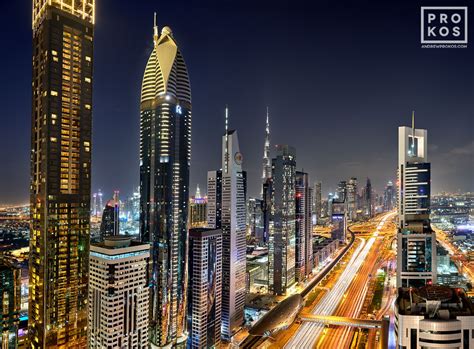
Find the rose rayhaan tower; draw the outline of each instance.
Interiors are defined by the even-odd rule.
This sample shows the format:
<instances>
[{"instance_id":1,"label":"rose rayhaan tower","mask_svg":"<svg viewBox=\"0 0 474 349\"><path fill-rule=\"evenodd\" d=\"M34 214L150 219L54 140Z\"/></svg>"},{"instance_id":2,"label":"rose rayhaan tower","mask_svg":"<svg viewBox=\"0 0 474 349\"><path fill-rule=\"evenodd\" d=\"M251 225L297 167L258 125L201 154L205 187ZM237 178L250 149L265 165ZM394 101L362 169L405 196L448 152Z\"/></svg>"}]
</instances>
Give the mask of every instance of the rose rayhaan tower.
<instances>
[{"instance_id":1,"label":"rose rayhaan tower","mask_svg":"<svg viewBox=\"0 0 474 349\"><path fill-rule=\"evenodd\" d=\"M31 216L29 270L29 307L28 332L30 348L83 348L87 346L87 308L90 220L92 97L93 34L94 30L94 0L73 1L69 0L32 0L32 15L33 44L32 53L32 90L30 208Z\"/></svg>"},{"instance_id":2,"label":"rose rayhaan tower","mask_svg":"<svg viewBox=\"0 0 474 349\"><path fill-rule=\"evenodd\" d=\"M185 345L186 337L185 327L186 311L186 259L187 223L189 192L189 173L191 150L191 90L186 65L169 27L164 27L159 35L155 20L153 41L154 47L147 63L143 78L141 96L140 139L140 234L142 242L149 242L151 246L149 281L151 295L150 310L150 342L152 347Z\"/></svg>"}]
</instances>

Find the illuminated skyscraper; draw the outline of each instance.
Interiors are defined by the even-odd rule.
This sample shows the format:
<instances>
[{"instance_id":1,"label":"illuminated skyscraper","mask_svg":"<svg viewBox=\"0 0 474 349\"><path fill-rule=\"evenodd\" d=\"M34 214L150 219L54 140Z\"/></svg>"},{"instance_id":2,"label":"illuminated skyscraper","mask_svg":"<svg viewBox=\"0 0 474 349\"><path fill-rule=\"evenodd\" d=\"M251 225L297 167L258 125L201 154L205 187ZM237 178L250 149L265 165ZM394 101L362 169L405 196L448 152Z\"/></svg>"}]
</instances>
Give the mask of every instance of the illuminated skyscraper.
<instances>
[{"instance_id":1,"label":"illuminated skyscraper","mask_svg":"<svg viewBox=\"0 0 474 349\"><path fill-rule=\"evenodd\" d=\"M208 171L207 180L207 190L208 196L206 218L207 216L207 227L217 229L221 228L222 206L222 170L217 170L215 171Z\"/></svg>"},{"instance_id":2,"label":"illuminated skyscraper","mask_svg":"<svg viewBox=\"0 0 474 349\"><path fill-rule=\"evenodd\" d=\"M240 151L237 131L228 129L228 110L226 107L226 132L222 139L222 202L221 206L222 212L221 222L222 234L222 246L223 250L222 257L222 337L227 340L240 328L244 321L244 312L246 285L246 223L245 180L242 168L242 155Z\"/></svg>"},{"instance_id":3,"label":"illuminated skyscraper","mask_svg":"<svg viewBox=\"0 0 474 349\"><path fill-rule=\"evenodd\" d=\"M270 132L269 115L269 111L267 106L266 124L265 131L264 151L263 158L263 163L262 182L265 183L267 179L271 177L272 174L270 153Z\"/></svg>"},{"instance_id":4,"label":"illuminated skyscraper","mask_svg":"<svg viewBox=\"0 0 474 349\"><path fill-rule=\"evenodd\" d=\"M188 256L189 260L188 287L188 330L190 337L187 344L189 349L219 348L221 341L221 305L222 283L222 231L219 229L210 229L196 228L189 231L189 252Z\"/></svg>"},{"instance_id":5,"label":"illuminated skyscraper","mask_svg":"<svg viewBox=\"0 0 474 349\"><path fill-rule=\"evenodd\" d=\"M146 66L143 78L141 96L140 141L140 233L142 241L151 243L152 249L149 275L151 288L150 340L152 347L179 344L185 340L185 331L186 309L185 305L187 224L189 189L189 171L191 152L191 92L187 69L182 55L169 27L164 27L160 35L155 21L153 41L154 47Z\"/></svg>"},{"instance_id":6,"label":"illuminated skyscraper","mask_svg":"<svg viewBox=\"0 0 474 349\"><path fill-rule=\"evenodd\" d=\"M417 287L436 282L437 271L436 262L436 234L431 228L429 216L430 210L430 189L431 179L430 165L427 161L427 130L415 129L413 115L412 127L399 127L398 132L399 139L398 190L398 208L399 230L397 236L397 287Z\"/></svg>"},{"instance_id":7,"label":"illuminated skyscraper","mask_svg":"<svg viewBox=\"0 0 474 349\"><path fill-rule=\"evenodd\" d=\"M286 145L279 145L277 148L278 153L276 158L272 159L272 197L270 223L269 250L269 291L278 295L286 294L291 287L295 284L295 210L295 178L296 170L295 149Z\"/></svg>"},{"instance_id":8,"label":"illuminated skyscraper","mask_svg":"<svg viewBox=\"0 0 474 349\"><path fill-rule=\"evenodd\" d=\"M296 262L295 273L297 282L301 282L305 280L307 275L311 273L313 266L313 250L312 245L313 241L312 236L312 209L311 205L312 201L312 190L309 184L309 175L304 172L297 171L295 188L296 196L295 210L296 218L296 246L295 250Z\"/></svg>"},{"instance_id":9,"label":"illuminated skyscraper","mask_svg":"<svg viewBox=\"0 0 474 349\"><path fill-rule=\"evenodd\" d=\"M347 198L346 198L348 213L348 218L353 221L355 221L357 217L357 197L358 193L357 188L357 179L358 178L352 177L347 184Z\"/></svg>"},{"instance_id":10,"label":"illuminated skyscraper","mask_svg":"<svg viewBox=\"0 0 474 349\"><path fill-rule=\"evenodd\" d=\"M31 149L30 206L31 216L29 272L29 330L30 348L87 347L87 302L90 206L92 100L92 75L94 16L94 0L73 1L57 0L33 0L32 12L33 50Z\"/></svg>"},{"instance_id":11,"label":"illuminated skyscraper","mask_svg":"<svg viewBox=\"0 0 474 349\"><path fill-rule=\"evenodd\" d=\"M103 212L101 224L100 229L100 240L103 241L105 237L112 236L116 236L120 234L119 224L120 202L118 196L119 191L115 191L113 199L109 200L106 205Z\"/></svg>"},{"instance_id":12,"label":"illuminated skyscraper","mask_svg":"<svg viewBox=\"0 0 474 349\"><path fill-rule=\"evenodd\" d=\"M316 182L315 184L314 182L313 197L313 214L315 219L313 220L313 224L319 224L321 216L322 216L322 183L320 182Z\"/></svg>"}]
</instances>

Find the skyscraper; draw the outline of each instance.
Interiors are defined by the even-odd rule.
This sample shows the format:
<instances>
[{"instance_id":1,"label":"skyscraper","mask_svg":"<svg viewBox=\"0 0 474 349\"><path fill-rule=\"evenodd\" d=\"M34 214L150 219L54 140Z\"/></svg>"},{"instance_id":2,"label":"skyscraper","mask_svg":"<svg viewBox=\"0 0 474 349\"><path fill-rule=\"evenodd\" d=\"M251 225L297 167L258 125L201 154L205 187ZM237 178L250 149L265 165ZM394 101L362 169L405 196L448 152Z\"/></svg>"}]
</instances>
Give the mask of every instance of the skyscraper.
<instances>
[{"instance_id":1,"label":"skyscraper","mask_svg":"<svg viewBox=\"0 0 474 349\"><path fill-rule=\"evenodd\" d=\"M263 158L263 163L262 182L265 183L267 179L271 177L272 174L270 154L270 132L269 115L269 111L267 106L266 122L265 133L264 149ZM262 192L263 194L263 190L262 188Z\"/></svg>"},{"instance_id":2,"label":"skyscraper","mask_svg":"<svg viewBox=\"0 0 474 349\"><path fill-rule=\"evenodd\" d=\"M397 236L397 287L417 287L436 282L437 271L436 262L436 234L431 228L429 217L430 201L430 165L427 161L427 131L422 129L414 129L414 116L412 128L403 126L398 128L399 146L398 182L398 212L399 228Z\"/></svg>"},{"instance_id":3,"label":"skyscraper","mask_svg":"<svg viewBox=\"0 0 474 349\"><path fill-rule=\"evenodd\" d=\"M120 234L119 220L120 206L120 202L118 196L119 191L115 191L112 199L108 201L105 207L102 215L102 219L100 229L100 240L103 241L106 237L111 236L115 236Z\"/></svg>"},{"instance_id":4,"label":"skyscraper","mask_svg":"<svg viewBox=\"0 0 474 349\"><path fill-rule=\"evenodd\" d=\"M347 185L347 198L348 218L353 221L355 221L357 217L357 192L358 194L357 187L357 178L353 177L351 177Z\"/></svg>"},{"instance_id":5,"label":"skyscraper","mask_svg":"<svg viewBox=\"0 0 474 349\"><path fill-rule=\"evenodd\" d=\"M362 198L364 211L364 215L369 218L373 216L373 196L371 182L369 178L367 178L366 186L363 189Z\"/></svg>"},{"instance_id":6,"label":"skyscraper","mask_svg":"<svg viewBox=\"0 0 474 349\"><path fill-rule=\"evenodd\" d=\"M210 229L196 228L189 231L189 244L188 305L188 331L190 335L188 342L188 348L193 349L219 348L221 340L221 307L222 285L222 231L219 229Z\"/></svg>"},{"instance_id":7,"label":"skyscraper","mask_svg":"<svg viewBox=\"0 0 474 349\"><path fill-rule=\"evenodd\" d=\"M151 292L150 339L152 347L181 343L185 340L186 254L189 189L189 171L191 152L191 92L187 69L182 55L169 27L164 27L159 35L155 20L153 40L154 46L146 66L143 78L141 96L140 139L140 233L142 242L151 242L151 259L149 272Z\"/></svg>"},{"instance_id":8,"label":"skyscraper","mask_svg":"<svg viewBox=\"0 0 474 349\"><path fill-rule=\"evenodd\" d=\"M110 236L100 243L91 245L90 252L90 270L91 274L89 292L89 343L88 348L96 349L109 348L143 348L148 347L149 301L149 291L147 281L147 262L150 256L149 244L138 243L125 236Z\"/></svg>"},{"instance_id":9,"label":"skyscraper","mask_svg":"<svg viewBox=\"0 0 474 349\"><path fill-rule=\"evenodd\" d=\"M315 217L315 219L312 223L318 224L322 215L322 183L320 182L315 182L314 184L313 197L313 213Z\"/></svg>"},{"instance_id":10,"label":"skyscraper","mask_svg":"<svg viewBox=\"0 0 474 349\"><path fill-rule=\"evenodd\" d=\"M392 181L388 181L384 191L383 202L383 207L384 211L389 211L393 209L394 209L396 200L396 193L395 188Z\"/></svg>"},{"instance_id":11,"label":"skyscraper","mask_svg":"<svg viewBox=\"0 0 474 349\"><path fill-rule=\"evenodd\" d=\"M312 191L309 184L309 175L304 172L296 171L296 178L295 188L296 196L295 211L296 225L295 254L296 258L295 265L295 273L296 281L300 282L304 281L311 272L313 267L312 228L312 197Z\"/></svg>"},{"instance_id":12,"label":"skyscraper","mask_svg":"<svg viewBox=\"0 0 474 349\"><path fill-rule=\"evenodd\" d=\"M286 294L295 283L295 188L296 163L295 154L295 149L286 145L279 145L277 148L277 157L272 160L272 204L270 222L269 251L269 291L278 295Z\"/></svg>"},{"instance_id":13,"label":"skyscraper","mask_svg":"<svg viewBox=\"0 0 474 349\"><path fill-rule=\"evenodd\" d=\"M223 235L222 276L222 335L227 341L239 328L243 324L244 318L245 292L246 288L246 226L245 181L242 169L242 157L239 146L237 131L228 129L228 110L226 107L226 131L222 141L222 209L221 226Z\"/></svg>"},{"instance_id":14,"label":"skyscraper","mask_svg":"<svg viewBox=\"0 0 474 349\"><path fill-rule=\"evenodd\" d=\"M30 210L31 214L29 284L29 332L30 346L34 348L57 347L85 347L87 343L87 302L90 207L92 99L92 71L94 24L94 0L73 1L45 0L33 0L32 12L33 46L33 56L31 146Z\"/></svg>"},{"instance_id":15,"label":"skyscraper","mask_svg":"<svg viewBox=\"0 0 474 349\"><path fill-rule=\"evenodd\" d=\"M207 210L206 214L207 218L207 227L216 229L221 228L222 206L222 170L217 170L215 171L208 171L207 180L207 191L208 195Z\"/></svg>"},{"instance_id":16,"label":"skyscraper","mask_svg":"<svg viewBox=\"0 0 474 349\"><path fill-rule=\"evenodd\" d=\"M337 197L339 201L344 202L348 200L346 200L347 192L347 182L345 181L340 181L337 188Z\"/></svg>"}]
</instances>

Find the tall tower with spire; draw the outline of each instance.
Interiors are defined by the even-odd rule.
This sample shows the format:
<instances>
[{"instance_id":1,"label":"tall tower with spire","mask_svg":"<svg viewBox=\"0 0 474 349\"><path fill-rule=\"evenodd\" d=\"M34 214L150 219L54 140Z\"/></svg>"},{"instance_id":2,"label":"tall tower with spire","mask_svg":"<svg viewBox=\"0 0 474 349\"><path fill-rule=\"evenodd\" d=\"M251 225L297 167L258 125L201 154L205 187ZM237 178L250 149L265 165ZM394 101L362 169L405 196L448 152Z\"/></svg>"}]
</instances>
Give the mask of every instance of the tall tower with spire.
<instances>
[{"instance_id":1,"label":"tall tower with spire","mask_svg":"<svg viewBox=\"0 0 474 349\"><path fill-rule=\"evenodd\" d=\"M155 13L153 36L154 46L145 68L141 92L140 140L140 234L142 242L151 243L149 275L149 283L151 290L150 325L150 339L151 347L175 346L186 341L185 325L186 313L185 305L187 224L189 191L189 174L191 150L191 94L189 78L185 62L169 27L163 27L159 34Z\"/></svg>"},{"instance_id":2,"label":"tall tower with spire","mask_svg":"<svg viewBox=\"0 0 474 349\"><path fill-rule=\"evenodd\" d=\"M272 172L272 168L270 156L270 134L269 113L269 109L267 106L266 115L265 140L264 145L263 162L262 181L265 183L268 178L271 178Z\"/></svg>"}]
</instances>

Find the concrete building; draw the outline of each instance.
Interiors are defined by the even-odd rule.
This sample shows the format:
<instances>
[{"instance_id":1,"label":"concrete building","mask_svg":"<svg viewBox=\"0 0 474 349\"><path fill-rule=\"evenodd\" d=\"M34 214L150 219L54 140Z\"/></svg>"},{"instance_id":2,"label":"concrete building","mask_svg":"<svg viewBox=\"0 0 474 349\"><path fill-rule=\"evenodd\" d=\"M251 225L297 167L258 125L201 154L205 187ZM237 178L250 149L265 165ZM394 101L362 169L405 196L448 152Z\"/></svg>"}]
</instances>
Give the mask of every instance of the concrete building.
<instances>
[{"instance_id":1,"label":"concrete building","mask_svg":"<svg viewBox=\"0 0 474 349\"><path fill-rule=\"evenodd\" d=\"M131 241L129 237L121 236L105 237L104 242L91 245L90 258L89 314L88 332L89 336L89 348L141 348L148 347L149 305L149 290L147 280L147 265L150 254L150 245Z\"/></svg>"},{"instance_id":2,"label":"concrete building","mask_svg":"<svg viewBox=\"0 0 474 349\"><path fill-rule=\"evenodd\" d=\"M0 314L0 348L5 349L16 349L19 344L19 331L21 300L21 266L13 261L7 260L0 254L0 299L1 303Z\"/></svg>"},{"instance_id":3,"label":"concrete building","mask_svg":"<svg viewBox=\"0 0 474 349\"><path fill-rule=\"evenodd\" d=\"M222 170L217 170L215 171L208 171L207 180L207 210L206 214L207 218L207 227L217 229L221 228L222 206Z\"/></svg>"}]
</instances>

